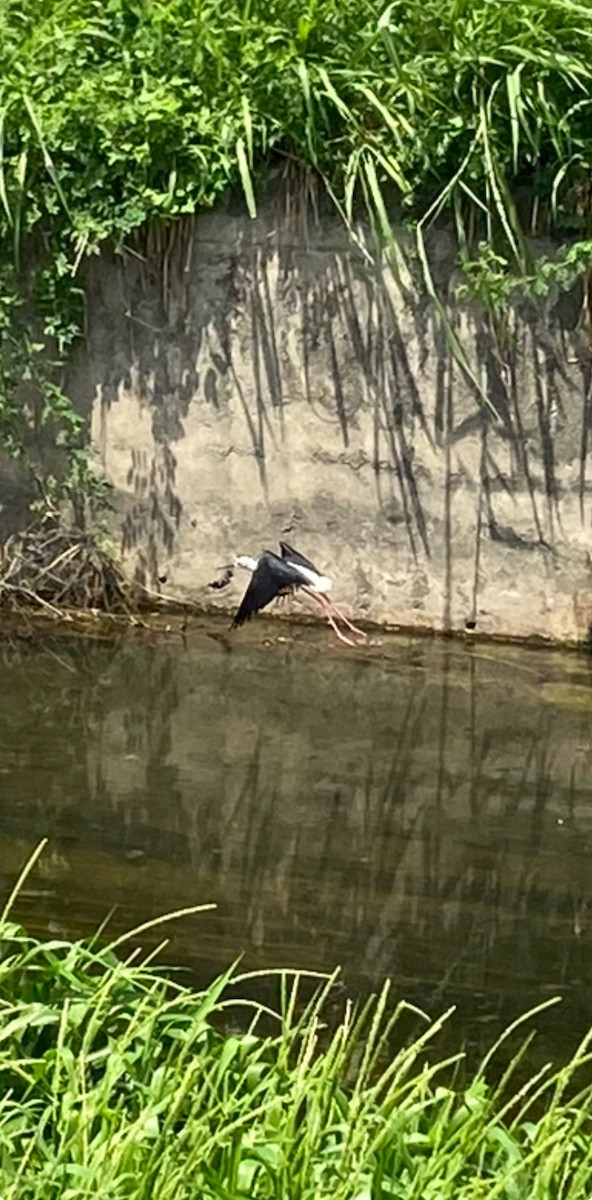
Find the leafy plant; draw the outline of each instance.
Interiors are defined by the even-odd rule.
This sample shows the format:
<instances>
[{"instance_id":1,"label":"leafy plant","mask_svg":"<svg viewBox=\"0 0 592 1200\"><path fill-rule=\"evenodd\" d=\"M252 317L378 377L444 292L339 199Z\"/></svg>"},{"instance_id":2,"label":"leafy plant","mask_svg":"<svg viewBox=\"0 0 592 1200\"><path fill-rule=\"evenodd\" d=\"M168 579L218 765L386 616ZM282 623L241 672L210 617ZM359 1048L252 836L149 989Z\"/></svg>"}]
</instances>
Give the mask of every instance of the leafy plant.
<instances>
[{"instance_id":1,"label":"leafy plant","mask_svg":"<svg viewBox=\"0 0 592 1200\"><path fill-rule=\"evenodd\" d=\"M32 426L50 421L62 439L66 466L76 460L70 491L91 489L91 471L80 471L86 433L60 390L63 362L82 325L79 268L108 238L120 249L135 229L152 220L171 221L217 203L229 187L241 190L251 215L256 211L257 182L274 158L316 172L355 236L358 215L367 213L387 260L396 261L393 214L414 230L423 280L444 320L445 303L432 278L426 235L433 221L447 219L456 231L466 291L495 309L519 286L537 296L588 271L591 259L592 67L592 0L400 0L227 0L3 0L0 20L0 435L10 454L30 453ZM551 234L564 252L555 259L536 263L528 246L532 234Z\"/></svg>"}]
</instances>

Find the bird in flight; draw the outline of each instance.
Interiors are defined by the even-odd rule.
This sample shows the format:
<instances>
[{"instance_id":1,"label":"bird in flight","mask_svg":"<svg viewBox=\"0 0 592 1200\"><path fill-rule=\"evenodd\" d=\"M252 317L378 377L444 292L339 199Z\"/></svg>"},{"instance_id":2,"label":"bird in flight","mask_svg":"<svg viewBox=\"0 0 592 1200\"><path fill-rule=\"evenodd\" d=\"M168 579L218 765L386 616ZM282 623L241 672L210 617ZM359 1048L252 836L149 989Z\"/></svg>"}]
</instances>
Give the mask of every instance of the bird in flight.
<instances>
[{"instance_id":1,"label":"bird in flight","mask_svg":"<svg viewBox=\"0 0 592 1200\"><path fill-rule=\"evenodd\" d=\"M349 645L356 645L355 641L341 629L339 623L361 640L366 640L366 634L350 622L329 596L332 589L332 580L321 574L316 566L306 557L284 542L280 542L280 556L266 549L258 559L245 555L234 558L234 566L249 570L252 575L239 607L232 622L233 629L239 627L276 598L300 592L319 604L325 617L339 639Z\"/></svg>"}]
</instances>

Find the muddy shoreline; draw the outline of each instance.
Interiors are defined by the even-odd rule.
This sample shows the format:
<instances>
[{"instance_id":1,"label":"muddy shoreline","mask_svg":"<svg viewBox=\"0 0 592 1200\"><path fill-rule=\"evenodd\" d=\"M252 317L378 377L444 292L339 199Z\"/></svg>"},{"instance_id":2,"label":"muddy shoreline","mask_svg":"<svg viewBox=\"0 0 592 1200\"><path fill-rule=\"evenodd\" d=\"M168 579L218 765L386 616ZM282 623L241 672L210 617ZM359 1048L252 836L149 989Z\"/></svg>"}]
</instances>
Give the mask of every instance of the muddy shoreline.
<instances>
[{"instance_id":1,"label":"muddy shoreline","mask_svg":"<svg viewBox=\"0 0 592 1200\"><path fill-rule=\"evenodd\" d=\"M140 640L172 635L183 638L204 634L227 643L229 651L236 642L251 645L313 642L316 647L337 648L341 653L375 657L401 639L417 639L468 645L511 647L589 654L592 649L591 640L561 640L540 635L514 636L471 630L439 630L429 626L399 624L377 625L356 616L358 623L368 635L368 644L351 649L341 646L323 622L304 613L279 612L259 617L236 632L229 627L233 609L223 610L219 607L199 606L167 598L156 607L142 605L127 613L117 613L98 610L63 609L58 612L36 606L12 608L8 606L0 608L0 633L26 639L58 634L77 635L101 640L124 636Z\"/></svg>"}]
</instances>

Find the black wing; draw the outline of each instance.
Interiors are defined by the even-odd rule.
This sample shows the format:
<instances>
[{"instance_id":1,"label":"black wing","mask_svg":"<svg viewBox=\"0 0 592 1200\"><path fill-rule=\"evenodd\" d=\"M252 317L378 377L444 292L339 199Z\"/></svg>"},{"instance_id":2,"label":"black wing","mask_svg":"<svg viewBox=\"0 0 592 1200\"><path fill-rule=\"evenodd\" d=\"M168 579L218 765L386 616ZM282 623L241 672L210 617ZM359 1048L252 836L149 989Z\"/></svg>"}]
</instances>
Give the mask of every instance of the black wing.
<instances>
[{"instance_id":1,"label":"black wing","mask_svg":"<svg viewBox=\"0 0 592 1200\"><path fill-rule=\"evenodd\" d=\"M232 623L232 627L238 627L267 605L280 594L299 586L305 582L300 574L281 558L268 550L260 558Z\"/></svg>"},{"instance_id":2,"label":"black wing","mask_svg":"<svg viewBox=\"0 0 592 1200\"><path fill-rule=\"evenodd\" d=\"M284 542L279 542L283 560L288 559L297 565L301 565L313 571L317 574L321 574L316 566L310 560L293 548Z\"/></svg>"}]
</instances>

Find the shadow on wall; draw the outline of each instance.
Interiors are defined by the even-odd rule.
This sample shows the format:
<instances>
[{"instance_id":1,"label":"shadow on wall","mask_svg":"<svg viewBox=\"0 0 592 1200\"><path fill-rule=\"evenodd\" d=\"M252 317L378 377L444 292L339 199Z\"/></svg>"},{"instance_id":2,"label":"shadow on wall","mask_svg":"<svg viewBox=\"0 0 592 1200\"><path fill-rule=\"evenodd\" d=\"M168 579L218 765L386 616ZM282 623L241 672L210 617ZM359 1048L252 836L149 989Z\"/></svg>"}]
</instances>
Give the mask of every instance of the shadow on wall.
<instances>
[{"instance_id":1,"label":"shadow on wall","mask_svg":"<svg viewBox=\"0 0 592 1200\"><path fill-rule=\"evenodd\" d=\"M436 542L444 563L444 627L450 624L452 499L468 476L475 497L474 574L478 577L480 543L484 536L519 552L549 555L561 532L560 501L567 488L577 495L582 515L590 486L587 471L592 414L591 354L577 328L580 312L578 293L551 298L540 311L513 309L499 319L455 306L456 247L446 231L434 231L430 247L434 278L471 367L490 401L487 408L453 357L446 335L436 327L429 303L403 271L398 281L368 263L332 215L317 215L311 229L307 224L310 206L296 205L285 190L268 202L255 223L231 209L144 231L121 257L104 255L86 265L89 350L79 353L71 368L69 390L89 413L98 395L101 430L124 393L134 394L150 413L151 441L149 448L131 447L125 490L131 498L122 523L122 550L134 552L142 582L156 585L162 553L169 557L176 545L183 509L175 448L184 436L190 405L201 404L210 422L233 415L243 426L243 452L255 460L262 502L269 501L269 454L282 438L288 406L301 402L314 414L320 431L313 459L329 468L337 464L373 477L377 520L384 535L402 530L415 561L430 559ZM519 529L508 520L506 500L520 494L528 499ZM576 464L568 482L558 477L557 461ZM218 451L222 457L239 453L221 422L228 444ZM372 437L359 438L360 423L371 420ZM437 473L438 512L429 497ZM470 443L472 467L463 464L463 448Z\"/></svg>"},{"instance_id":2,"label":"shadow on wall","mask_svg":"<svg viewBox=\"0 0 592 1200\"><path fill-rule=\"evenodd\" d=\"M4 543L11 535L23 529L30 521L30 503L36 498L29 479L18 462L9 458L0 449L0 544Z\"/></svg>"}]
</instances>

